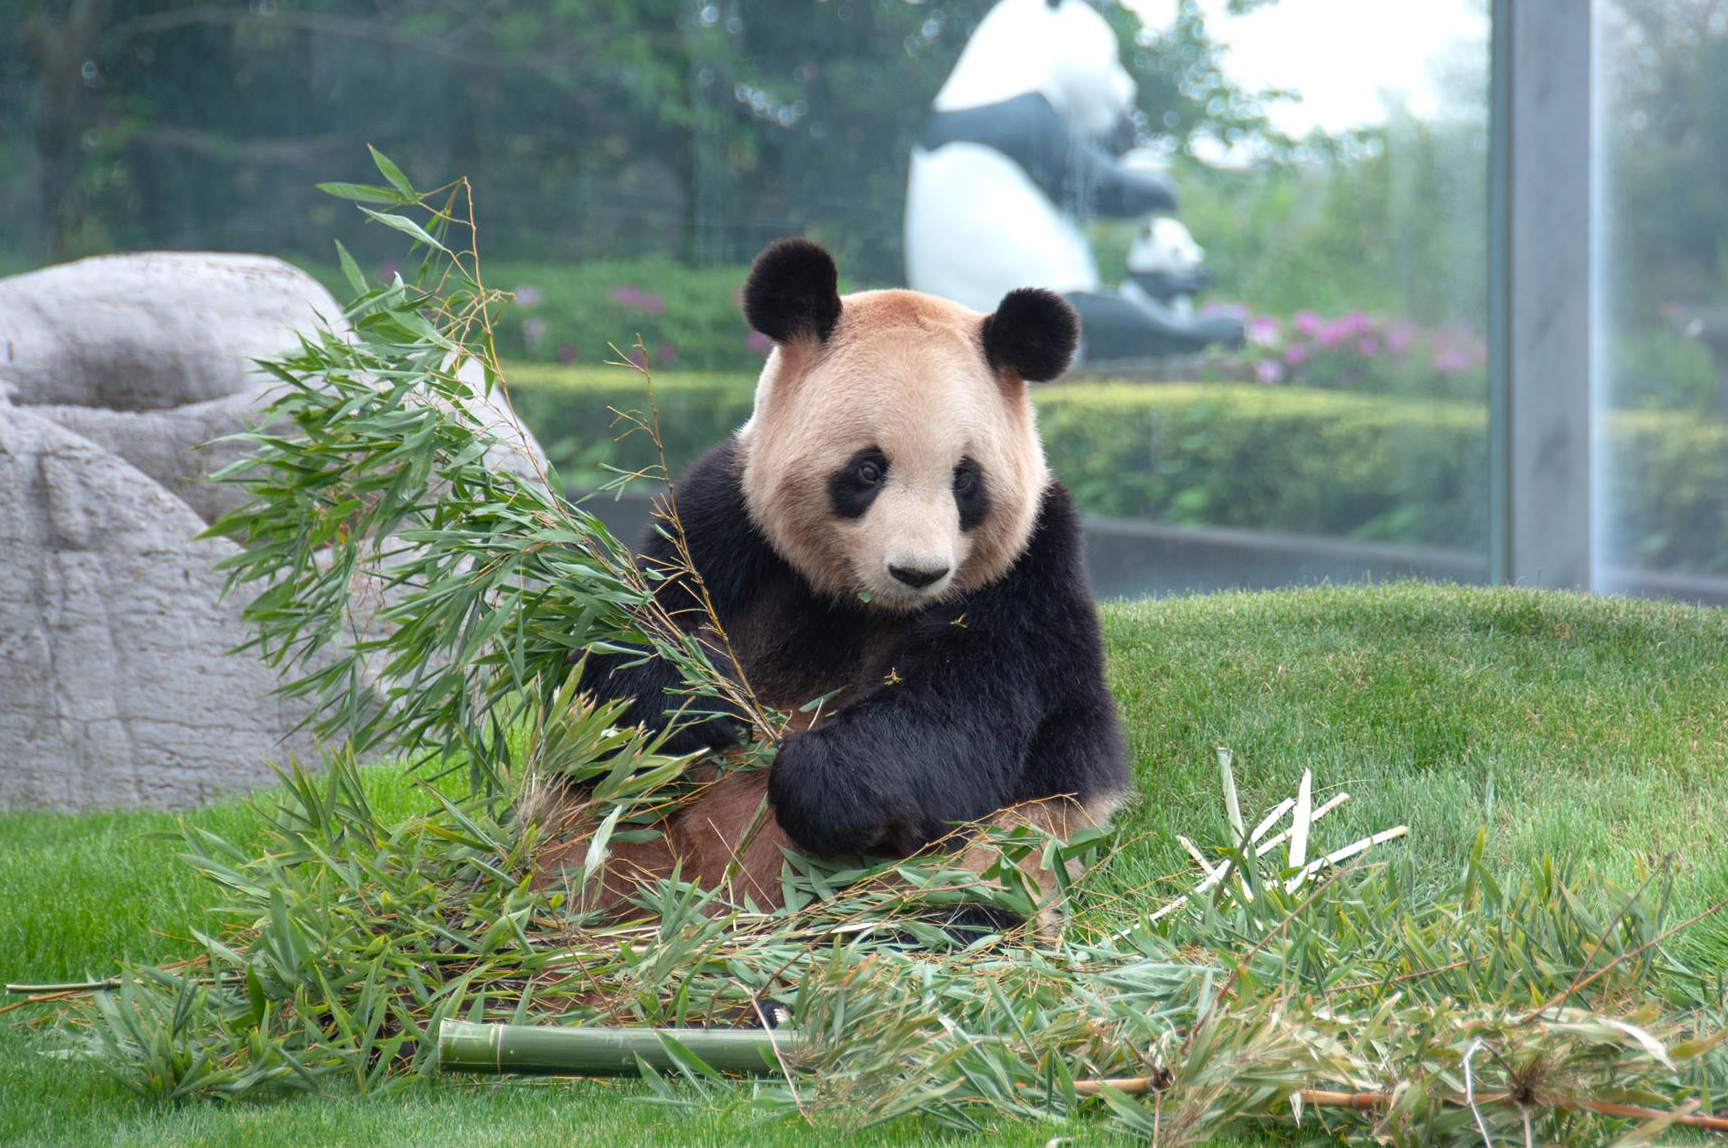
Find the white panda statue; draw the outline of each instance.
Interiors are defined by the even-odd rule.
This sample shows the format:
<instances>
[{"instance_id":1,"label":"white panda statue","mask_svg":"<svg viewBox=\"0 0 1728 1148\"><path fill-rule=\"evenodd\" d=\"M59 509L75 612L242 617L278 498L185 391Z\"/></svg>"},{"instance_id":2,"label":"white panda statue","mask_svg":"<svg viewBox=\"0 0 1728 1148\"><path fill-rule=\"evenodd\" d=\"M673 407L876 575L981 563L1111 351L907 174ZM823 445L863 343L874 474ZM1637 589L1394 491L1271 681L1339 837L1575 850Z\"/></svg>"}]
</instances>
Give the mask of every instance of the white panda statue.
<instances>
[{"instance_id":1,"label":"white panda statue","mask_svg":"<svg viewBox=\"0 0 1728 1148\"><path fill-rule=\"evenodd\" d=\"M986 311L1009 290L1028 285L1052 289L1066 296L1083 319L1082 355L1091 360L1195 351L1213 342L1240 342L1240 324L1204 322L1199 329L1102 289L1097 264L1078 222L1084 217L1135 218L1175 210L1176 193L1166 177L1122 158L1135 141L1135 82L1121 64L1117 39L1106 19L1085 0L1001 0L982 19L938 94L911 157L904 222L908 286Z\"/></svg>"}]
</instances>

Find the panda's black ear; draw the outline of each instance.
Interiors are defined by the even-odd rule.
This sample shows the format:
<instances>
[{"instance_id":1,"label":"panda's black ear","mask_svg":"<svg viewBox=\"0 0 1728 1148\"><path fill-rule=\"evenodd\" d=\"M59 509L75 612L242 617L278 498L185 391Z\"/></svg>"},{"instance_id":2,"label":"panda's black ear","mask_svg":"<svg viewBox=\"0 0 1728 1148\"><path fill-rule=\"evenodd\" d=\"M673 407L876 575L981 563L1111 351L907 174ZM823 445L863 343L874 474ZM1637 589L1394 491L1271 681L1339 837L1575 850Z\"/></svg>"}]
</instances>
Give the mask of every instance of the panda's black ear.
<instances>
[{"instance_id":1,"label":"panda's black ear","mask_svg":"<svg viewBox=\"0 0 1728 1148\"><path fill-rule=\"evenodd\" d=\"M837 288L837 271L832 257L820 246L803 238L779 240L765 248L755 259L743 291L743 310L750 327L780 344L803 335L812 335L825 342L840 318L841 303Z\"/></svg>"},{"instance_id":2,"label":"panda's black ear","mask_svg":"<svg viewBox=\"0 0 1728 1148\"><path fill-rule=\"evenodd\" d=\"M1067 370L1078 344L1080 321L1073 307L1056 293L1041 288L1019 288L1004 296L995 312L983 320L983 349L989 365L997 371L1011 370L1026 382L1043 382L1055 379Z\"/></svg>"}]
</instances>

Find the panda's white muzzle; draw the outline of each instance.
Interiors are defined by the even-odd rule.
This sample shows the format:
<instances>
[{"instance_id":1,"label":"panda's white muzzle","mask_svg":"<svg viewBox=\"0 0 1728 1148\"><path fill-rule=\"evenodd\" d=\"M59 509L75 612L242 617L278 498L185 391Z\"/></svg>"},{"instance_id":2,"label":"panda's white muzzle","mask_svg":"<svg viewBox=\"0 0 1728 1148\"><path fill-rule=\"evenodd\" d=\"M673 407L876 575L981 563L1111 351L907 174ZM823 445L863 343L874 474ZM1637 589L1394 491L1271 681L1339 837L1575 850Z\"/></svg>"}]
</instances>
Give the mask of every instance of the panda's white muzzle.
<instances>
[{"instance_id":1,"label":"panda's white muzzle","mask_svg":"<svg viewBox=\"0 0 1728 1148\"><path fill-rule=\"evenodd\" d=\"M875 562L859 563L860 573L874 565L871 589L884 599L884 604L915 605L942 595L952 583L962 555L956 552L960 541L958 513L951 492L937 481L911 483L890 478L889 485L871 508L864 521L864 545L875 552Z\"/></svg>"}]
</instances>

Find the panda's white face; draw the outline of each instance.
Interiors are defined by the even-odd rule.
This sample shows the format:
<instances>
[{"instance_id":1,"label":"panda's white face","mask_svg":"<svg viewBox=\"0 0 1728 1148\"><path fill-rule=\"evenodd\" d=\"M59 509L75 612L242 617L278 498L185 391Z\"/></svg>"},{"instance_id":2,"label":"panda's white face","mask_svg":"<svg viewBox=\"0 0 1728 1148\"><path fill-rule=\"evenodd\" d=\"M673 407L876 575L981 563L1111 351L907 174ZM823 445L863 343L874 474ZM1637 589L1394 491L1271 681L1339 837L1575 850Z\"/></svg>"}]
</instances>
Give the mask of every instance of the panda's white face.
<instances>
[{"instance_id":1,"label":"panda's white face","mask_svg":"<svg viewBox=\"0 0 1728 1148\"><path fill-rule=\"evenodd\" d=\"M937 110L956 110L999 102L1029 92L1041 92L1074 128L1098 138L1110 133L1133 107L1136 85L1121 63L1116 35L1102 15L1083 0L1002 0L982 19L934 102Z\"/></svg>"},{"instance_id":2,"label":"panda's white face","mask_svg":"<svg viewBox=\"0 0 1728 1148\"><path fill-rule=\"evenodd\" d=\"M1048 474L1024 383L1007 384L986 362L979 338L983 315L935 297L904 291L875 291L846 296L839 323L827 341L799 340L776 347L762 375L752 418L738 434L744 461L743 486L750 514L776 551L819 590L839 597L861 596L876 608L905 611L984 584L1006 572L1027 544Z\"/></svg>"},{"instance_id":3,"label":"panda's white face","mask_svg":"<svg viewBox=\"0 0 1728 1148\"><path fill-rule=\"evenodd\" d=\"M1127 257L1126 266L1132 272L1152 272L1170 274L1181 274L1195 271L1204 264L1204 251L1195 241L1186 227L1173 217L1158 217L1151 221L1136 239Z\"/></svg>"}]
</instances>

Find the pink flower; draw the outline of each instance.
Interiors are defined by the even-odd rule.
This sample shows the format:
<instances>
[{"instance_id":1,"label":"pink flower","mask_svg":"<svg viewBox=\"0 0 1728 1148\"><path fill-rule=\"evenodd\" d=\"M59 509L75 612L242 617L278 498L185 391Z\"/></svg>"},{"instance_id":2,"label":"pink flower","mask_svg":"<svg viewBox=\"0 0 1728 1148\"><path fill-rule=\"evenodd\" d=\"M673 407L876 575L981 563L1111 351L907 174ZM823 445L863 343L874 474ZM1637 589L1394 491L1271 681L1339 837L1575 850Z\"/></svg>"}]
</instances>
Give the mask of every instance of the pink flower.
<instances>
[{"instance_id":1,"label":"pink flower","mask_svg":"<svg viewBox=\"0 0 1728 1148\"><path fill-rule=\"evenodd\" d=\"M639 309L651 314L660 314L664 309L663 299L657 293L644 291L629 283L612 288L609 294L613 300L623 305Z\"/></svg>"},{"instance_id":2,"label":"pink flower","mask_svg":"<svg viewBox=\"0 0 1728 1148\"><path fill-rule=\"evenodd\" d=\"M1284 361L1286 365L1294 368L1308 361L1311 357L1311 351L1304 344L1292 344L1285 350Z\"/></svg>"},{"instance_id":3,"label":"pink flower","mask_svg":"<svg viewBox=\"0 0 1728 1148\"><path fill-rule=\"evenodd\" d=\"M1275 360L1268 359L1257 362L1254 369L1256 381L1265 385L1274 385L1283 381L1284 373L1283 366Z\"/></svg>"},{"instance_id":4,"label":"pink flower","mask_svg":"<svg viewBox=\"0 0 1728 1148\"><path fill-rule=\"evenodd\" d=\"M1255 345L1267 347L1275 345L1280 337L1280 325L1276 319L1268 317L1255 317L1246 323L1246 336L1248 341Z\"/></svg>"},{"instance_id":5,"label":"pink flower","mask_svg":"<svg viewBox=\"0 0 1728 1148\"><path fill-rule=\"evenodd\" d=\"M1303 311L1293 317L1293 326L1301 333L1311 335L1320 347L1338 346L1352 339L1372 333L1375 327L1374 319L1362 311L1351 311L1332 320L1323 322L1311 312Z\"/></svg>"},{"instance_id":6,"label":"pink flower","mask_svg":"<svg viewBox=\"0 0 1728 1148\"><path fill-rule=\"evenodd\" d=\"M1431 361L1432 369L1443 374L1458 374L1468 369L1473 365L1467 352L1457 348L1446 347L1437 350Z\"/></svg>"},{"instance_id":7,"label":"pink flower","mask_svg":"<svg viewBox=\"0 0 1728 1148\"><path fill-rule=\"evenodd\" d=\"M1465 328L1452 327L1435 332L1434 350L1431 362L1433 369L1442 373L1453 374L1481 366L1486 360L1486 349L1474 333Z\"/></svg>"},{"instance_id":8,"label":"pink flower","mask_svg":"<svg viewBox=\"0 0 1728 1148\"><path fill-rule=\"evenodd\" d=\"M1356 347L1358 353L1367 358L1373 358L1378 356L1381 349L1380 341L1372 335L1367 335L1358 340Z\"/></svg>"},{"instance_id":9,"label":"pink flower","mask_svg":"<svg viewBox=\"0 0 1728 1148\"><path fill-rule=\"evenodd\" d=\"M677 347L670 343L661 343L656 346L655 353L656 359L663 364L671 364L677 361L678 355Z\"/></svg>"},{"instance_id":10,"label":"pink flower","mask_svg":"<svg viewBox=\"0 0 1728 1148\"><path fill-rule=\"evenodd\" d=\"M770 340L760 332L751 331L745 341L746 347L751 350L764 353L768 352L771 347Z\"/></svg>"}]
</instances>

